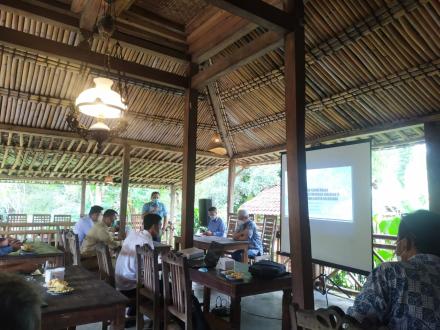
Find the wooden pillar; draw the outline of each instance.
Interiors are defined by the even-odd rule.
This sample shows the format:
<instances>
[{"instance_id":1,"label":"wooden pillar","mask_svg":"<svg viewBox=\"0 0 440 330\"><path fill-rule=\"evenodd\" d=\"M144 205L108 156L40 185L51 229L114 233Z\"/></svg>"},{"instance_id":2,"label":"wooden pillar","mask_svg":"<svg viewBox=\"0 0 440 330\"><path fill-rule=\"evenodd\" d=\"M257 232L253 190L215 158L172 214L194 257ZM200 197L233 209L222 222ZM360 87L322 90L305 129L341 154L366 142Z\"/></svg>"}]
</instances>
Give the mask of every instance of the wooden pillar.
<instances>
[{"instance_id":1,"label":"wooden pillar","mask_svg":"<svg viewBox=\"0 0 440 330\"><path fill-rule=\"evenodd\" d=\"M432 211L440 214L440 122L428 122L430 123L425 123L424 127L426 147L426 156L427 176L429 196L429 209Z\"/></svg>"},{"instance_id":2,"label":"wooden pillar","mask_svg":"<svg viewBox=\"0 0 440 330\"><path fill-rule=\"evenodd\" d=\"M284 48L285 56L285 98L287 155L289 228L292 269L292 280L293 300L301 308L311 309L314 307L311 252L310 225L309 227L307 192L306 173L305 138L305 54L304 31L304 6L302 0L285 0L285 10L292 15L292 19L295 23L295 31L285 35L285 44Z\"/></svg>"},{"instance_id":3,"label":"wooden pillar","mask_svg":"<svg viewBox=\"0 0 440 330\"><path fill-rule=\"evenodd\" d=\"M236 173L236 166L235 161L231 159L229 162L228 175L228 182L227 203L227 217L229 217L229 213L230 214L234 212L233 207L234 209L234 192Z\"/></svg>"},{"instance_id":4,"label":"wooden pillar","mask_svg":"<svg viewBox=\"0 0 440 330\"><path fill-rule=\"evenodd\" d=\"M172 221L173 223L175 216L176 198L176 188L174 184L170 186L170 204L169 217L169 221Z\"/></svg>"},{"instance_id":5,"label":"wooden pillar","mask_svg":"<svg viewBox=\"0 0 440 330\"><path fill-rule=\"evenodd\" d=\"M128 193L129 183L130 161L130 145L126 144L124 146L123 163L121 183L121 190L120 207L119 218L120 220L119 239L125 239L125 231L127 220L127 215Z\"/></svg>"},{"instance_id":6,"label":"wooden pillar","mask_svg":"<svg viewBox=\"0 0 440 330\"><path fill-rule=\"evenodd\" d=\"M189 87L185 93L184 123L183 146L183 169L182 192L182 211L181 224L182 248L188 248L193 246L194 212L195 189L196 155L197 129L197 116L198 90L191 88L191 79L197 70L197 65L191 62L188 75L189 83Z\"/></svg>"},{"instance_id":7,"label":"wooden pillar","mask_svg":"<svg viewBox=\"0 0 440 330\"><path fill-rule=\"evenodd\" d=\"M80 213L80 217L82 217L85 215L85 211L86 195L86 190L87 184L86 179L83 179L81 185L81 196Z\"/></svg>"}]
</instances>

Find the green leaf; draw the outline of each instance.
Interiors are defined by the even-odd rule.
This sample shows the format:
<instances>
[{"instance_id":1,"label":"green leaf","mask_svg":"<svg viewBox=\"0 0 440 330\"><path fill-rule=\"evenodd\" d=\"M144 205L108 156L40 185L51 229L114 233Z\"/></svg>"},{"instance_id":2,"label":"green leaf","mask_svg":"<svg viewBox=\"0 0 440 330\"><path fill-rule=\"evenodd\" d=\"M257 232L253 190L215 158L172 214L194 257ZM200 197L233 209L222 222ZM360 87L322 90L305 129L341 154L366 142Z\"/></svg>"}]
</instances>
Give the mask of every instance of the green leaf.
<instances>
[{"instance_id":1,"label":"green leaf","mask_svg":"<svg viewBox=\"0 0 440 330\"><path fill-rule=\"evenodd\" d=\"M378 250L377 253L381 256L384 261L391 261L393 259L394 255L394 253L390 251L386 250Z\"/></svg>"},{"instance_id":2,"label":"green leaf","mask_svg":"<svg viewBox=\"0 0 440 330\"><path fill-rule=\"evenodd\" d=\"M391 235L397 236L401 220L399 217L395 217L390 223L390 224L388 228L388 234Z\"/></svg>"}]
</instances>

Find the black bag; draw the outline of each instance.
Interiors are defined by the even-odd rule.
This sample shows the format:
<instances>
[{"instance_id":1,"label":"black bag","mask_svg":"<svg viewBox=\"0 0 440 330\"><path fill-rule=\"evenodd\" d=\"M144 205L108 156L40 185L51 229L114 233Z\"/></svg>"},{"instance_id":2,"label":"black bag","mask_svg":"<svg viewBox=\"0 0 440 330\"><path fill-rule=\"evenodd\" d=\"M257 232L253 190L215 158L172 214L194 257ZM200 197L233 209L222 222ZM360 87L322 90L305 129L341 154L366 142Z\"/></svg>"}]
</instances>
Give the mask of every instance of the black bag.
<instances>
[{"instance_id":1,"label":"black bag","mask_svg":"<svg viewBox=\"0 0 440 330\"><path fill-rule=\"evenodd\" d=\"M201 308L201 305L197 298L192 293L191 297L192 301L192 314L193 330L210 330L210 329L209 325L205 319L204 315ZM180 329L184 330L186 328L185 327L184 323L180 320L176 318L175 322L179 325Z\"/></svg>"},{"instance_id":2,"label":"black bag","mask_svg":"<svg viewBox=\"0 0 440 330\"><path fill-rule=\"evenodd\" d=\"M269 280L283 275L286 274L286 268L284 265L268 260L262 260L260 261L255 263L251 266L249 267L249 271L254 277L262 279L266 279Z\"/></svg>"}]
</instances>

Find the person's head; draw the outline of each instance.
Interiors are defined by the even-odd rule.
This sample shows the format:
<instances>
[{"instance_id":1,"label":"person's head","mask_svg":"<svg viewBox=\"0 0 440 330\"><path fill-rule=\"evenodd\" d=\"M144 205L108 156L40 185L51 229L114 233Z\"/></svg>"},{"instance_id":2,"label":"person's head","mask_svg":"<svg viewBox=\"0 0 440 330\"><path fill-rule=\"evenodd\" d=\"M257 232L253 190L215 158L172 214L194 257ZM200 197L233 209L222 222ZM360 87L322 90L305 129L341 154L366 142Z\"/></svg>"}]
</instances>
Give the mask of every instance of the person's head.
<instances>
[{"instance_id":1,"label":"person's head","mask_svg":"<svg viewBox=\"0 0 440 330\"><path fill-rule=\"evenodd\" d=\"M114 222L116 219L118 215L118 214L115 210L111 209L107 209L104 213L103 216L103 220L102 218L103 223L107 225L109 227L113 226Z\"/></svg>"},{"instance_id":2,"label":"person's head","mask_svg":"<svg viewBox=\"0 0 440 330\"><path fill-rule=\"evenodd\" d=\"M247 222L249 219L249 214L247 210L242 209L238 211L238 220L243 222Z\"/></svg>"},{"instance_id":3,"label":"person's head","mask_svg":"<svg viewBox=\"0 0 440 330\"><path fill-rule=\"evenodd\" d=\"M0 272L0 328L3 330L36 330L40 329L41 311L41 298L36 288L29 283L25 281L23 277L5 272Z\"/></svg>"},{"instance_id":4,"label":"person's head","mask_svg":"<svg viewBox=\"0 0 440 330\"><path fill-rule=\"evenodd\" d=\"M102 213L103 209L102 207L98 205L95 205L91 207L89 212L89 216L92 220L92 221L96 222Z\"/></svg>"},{"instance_id":5,"label":"person's head","mask_svg":"<svg viewBox=\"0 0 440 330\"><path fill-rule=\"evenodd\" d=\"M160 193L158 191L154 191L153 193L152 191L151 197L151 201L157 203L159 201L160 197Z\"/></svg>"},{"instance_id":6,"label":"person's head","mask_svg":"<svg viewBox=\"0 0 440 330\"><path fill-rule=\"evenodd\" d=\"M438 236L440 232L440 215L426 210L419 210L415 212L408 214L402 216L401 222L399 227L398 238L396 246L396 255L400 257L402 261L406 261L416 254L432 254L440 257L440 240Z\"/></svg>"},{"instance_id":7,"label":"person's head","mask_svg":"<svg viewBox=\"0 0 440 330\"><path fill-rule=\"evenodd\" d=\"M210 219L213 219L217 217L217 208L215 207L212 207L208 208L208 215Z\"/></svg>"},{"instance_id":8,"label":"person's head","mask_svg":"<svg viewBox=\"0 0 440 330\"><path fill-rule=\"evenodd\" d=\"M162 219L159 215L150 213L146 215L145 214L143 221L144 229L148 231L149 231L153 238L160 237L161 235L161 223Z\"/></svg>"}]
</instances>

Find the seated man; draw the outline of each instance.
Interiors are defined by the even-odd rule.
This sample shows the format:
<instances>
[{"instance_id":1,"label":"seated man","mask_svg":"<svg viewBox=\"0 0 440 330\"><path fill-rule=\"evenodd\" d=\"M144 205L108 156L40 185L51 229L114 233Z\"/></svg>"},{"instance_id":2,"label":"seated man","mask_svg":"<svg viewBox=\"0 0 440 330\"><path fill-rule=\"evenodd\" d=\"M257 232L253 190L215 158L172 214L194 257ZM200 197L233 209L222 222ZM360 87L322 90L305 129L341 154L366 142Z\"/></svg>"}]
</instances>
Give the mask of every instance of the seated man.
<instances>
[{"instance_id":1,"label":"seated man","mask_svg":"<svg viewBox=\"0 0 440 330\"><path fill-rule=\"evenodd\" d=\"M208 219L209 217L208 229L207 231L202 233L203 235L208 236L214 236L223 237L225 232L225 226L223 220L219 217L217 215L217 211L216 207L210 207L208 210Z\"/></svg>"},{"instance_id":2,"label":"seated man","mask_svg":"<svg viewBox=\"0 0 440 330\"><path fill-rule=\"evenodd\" d=\"M159 215L150 213L144 216L143 222L144 230L140 232L136 232L135 230L131 230L124 242L116 262L115 273L115 278L116 288L126 295L131 296L135 294L136 290L137 265L136 258L136 245L144 246L142 245L147 244L154 250L154 246L153 239L160 236L161 226L161 218Z\"/></svg>"},{"instance_id":3,"label":"seated man","mask_svg":"<svg viewBox=\"0 0 440 330\"><path fill-rule=\"evenodd\" d=\"M440 241L438 236L440 232L440 216L428 211L421 210L403 216L400 224L396 249L396 253L402 260L397 262L384 262L371 273L361 292L356 298L353 307L349 308L347 314L355 318L366 328L381 326L386 326L390 329L439 329L440 319Z\"/></svg>"},{"instance_id":4,"label":"seated man","mask_svg":"<svg viewBox=\"0 0 440 330\"><path fill-rule=\"evenodd\" d=\"M248 255L251 259L262 254L263 250L261 239L256 226L254 222L250 219L247 210L239 210L238 215L238 226L233 236L233 240L249 240L249 244ZM237 261L241 261L243 251L239 250L232 253L232 258Z\"/></svg>"},{"instance_id":5,"label":"seated man","mask_svg":"<svg viewBox=\"0 0 440 330\"><path fill-rule=\"evenodd\" d=\"M78 235L79 243L81 245L85 237L89 231L93 226L93 224L97 222L100 217L102 213L103 208L101 206L95 205L93 206L92 206L89 212L89 215L78 220L73 229L74 233Z\"/></svg>"},{"instance_id":6,"label":"seated man","mask_svg":"<svg viewBox=\"0 0 440 330\"><path fill-rule=\"evenodd\" d=\"M22 244L19 240L10 238L0 238L0 256L2 256L18 250L19 250Z\"/></svg>"},{"instance_id":7,"label":"seated man","mask_svg":"<svg viewBox=\"0 0 440 330\"><path fill-rule=\"evenodd\" d=\"M120 242L116 241L114 237L114 233L110 230L118 214L115 210L109 209L104 212L102 220L95 223L94 225L87 234L81 246L81 257L92 257L96 256L96 245L101 242L106 244L111 249L115 249L120 246Z\"/></svg>"},{"instance_id":8,"label":"seated man","mask_svg":"<svg viewBox=\"0 0 440 330\"><path fill-rule=\"evenodd\" d=\"M0 272L0 319L1 324L0 328L3 330L40 330L41 312L41 299L39 294L35 288L29 282L25 281L23 277L5 272Z\"/></svg>"}]
</instances>

